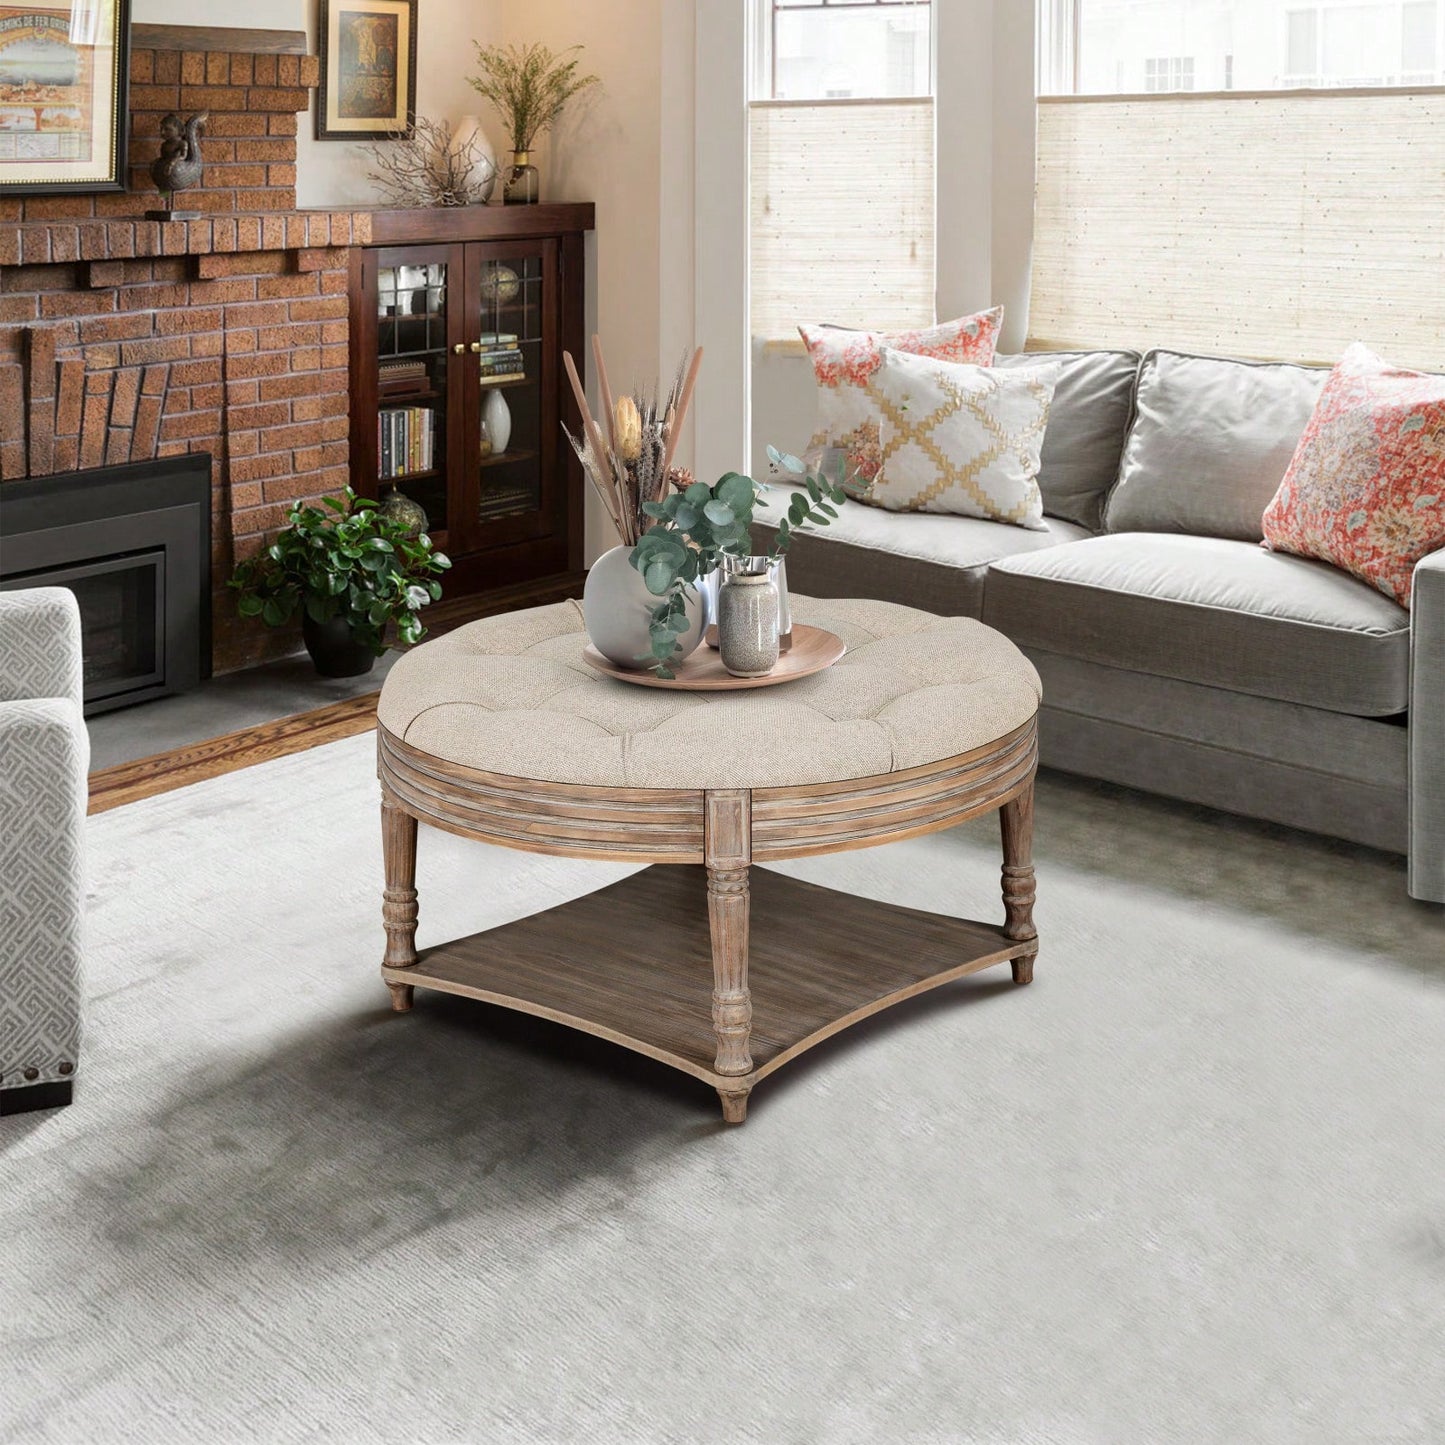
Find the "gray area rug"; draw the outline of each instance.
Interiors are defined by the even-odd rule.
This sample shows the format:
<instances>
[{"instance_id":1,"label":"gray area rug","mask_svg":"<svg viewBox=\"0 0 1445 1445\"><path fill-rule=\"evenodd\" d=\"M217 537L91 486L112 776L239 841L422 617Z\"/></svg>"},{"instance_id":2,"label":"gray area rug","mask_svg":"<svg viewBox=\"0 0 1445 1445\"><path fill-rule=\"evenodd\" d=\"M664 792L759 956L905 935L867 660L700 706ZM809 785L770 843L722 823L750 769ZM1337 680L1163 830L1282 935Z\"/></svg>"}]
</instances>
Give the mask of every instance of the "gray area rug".
<instances>
[{"instance_id":1,"label":"gray area rug","mask_svg":"<svg viewBox=\"0 0 1445 1445\"><path fill-rule=\"evenodd\" d=\"M1407 901L1400 861L1053 776L1040 781L1038 982L1015 991L1002 967L859 1026L757 1088L746 1127L721 1127L715 1094L683 1076L557 1027L423 992L412 1015L389 1016L380 979L379 846L371 737L355 738L95 817L89 1034L74 1108L0 1121L0 1438L7 1442L957 1441L962 1442L1423 1442L1445 1440L1445 928L1440 911ZM422 830L422 943L468 933L614 881L628 870L503 852ZM988 819L942 836L796 866L798 877L935 910L997 917L997 830Z\"/></svg>"}]
</instances>

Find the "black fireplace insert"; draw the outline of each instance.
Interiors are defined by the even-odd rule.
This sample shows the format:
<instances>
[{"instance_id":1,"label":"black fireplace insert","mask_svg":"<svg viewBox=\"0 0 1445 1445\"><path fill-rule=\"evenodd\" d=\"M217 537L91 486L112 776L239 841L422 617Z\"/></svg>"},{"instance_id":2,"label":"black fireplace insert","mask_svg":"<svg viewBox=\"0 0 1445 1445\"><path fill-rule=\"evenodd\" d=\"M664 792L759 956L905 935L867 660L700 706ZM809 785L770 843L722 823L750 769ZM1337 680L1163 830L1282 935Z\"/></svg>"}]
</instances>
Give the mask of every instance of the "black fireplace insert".
<instances>
[{"instance_id":1,"label":"black fireplace insert","mask_svg":"<svg viewBox=\"0 0 1445 1445\"><path fill-rule=\"evenodd\" d=\"M82 619L85 709L87 716L188 689L210 673L211 460L208 454L193 454L0 484L0 590L62 585L76 593Z\"/></svg>"}]
</instances>

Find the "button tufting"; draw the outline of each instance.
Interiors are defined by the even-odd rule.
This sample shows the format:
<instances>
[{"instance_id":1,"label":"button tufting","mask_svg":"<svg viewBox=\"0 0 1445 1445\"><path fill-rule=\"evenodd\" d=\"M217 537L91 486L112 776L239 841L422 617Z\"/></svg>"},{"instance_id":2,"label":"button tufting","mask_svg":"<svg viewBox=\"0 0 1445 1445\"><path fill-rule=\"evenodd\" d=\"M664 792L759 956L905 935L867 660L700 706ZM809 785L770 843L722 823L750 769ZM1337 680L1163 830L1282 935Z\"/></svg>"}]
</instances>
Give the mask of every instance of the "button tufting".
<instances>
[{"instance_id":1,"label":"button tufting","mask_svg":"<svg viewBox=\"0 0 1445 1445\"><path fill-rule=\"evenodd\" d=\"M939 618L900 606L863 600L821 601L795 597L798 619L834 629L851 648L835 668L786 686L713 696L632 687L605 678L580 662L585 636L577 610L566 604L483 619L410 651L394 666L385 683L378 715L384 727L423 751L459 764L510 775L571 784L646 787L762 787L863 777L938 761L990 741L1027 721L1037 709L1040 685L1031 664L1006 638L971 618Z\"/></svg>"}]
</instances>

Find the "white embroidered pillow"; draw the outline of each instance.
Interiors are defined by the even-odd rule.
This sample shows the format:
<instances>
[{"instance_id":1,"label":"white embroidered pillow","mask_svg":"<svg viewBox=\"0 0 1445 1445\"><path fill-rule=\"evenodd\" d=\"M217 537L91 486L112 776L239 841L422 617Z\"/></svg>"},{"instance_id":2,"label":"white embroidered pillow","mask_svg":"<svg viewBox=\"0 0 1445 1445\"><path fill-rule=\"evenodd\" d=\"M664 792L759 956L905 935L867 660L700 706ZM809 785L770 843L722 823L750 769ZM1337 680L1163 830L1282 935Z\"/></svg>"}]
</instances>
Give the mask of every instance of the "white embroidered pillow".
<instances>
[{"instance_id":1,"label":"white embroidered pillow","mask_svg":"<svg viewBox=\"0 0 1445 1445\"><path fill-rule=\"evenodd\" d=\"M1044 530L1042 495L1038 483L1041 449L1061 365L1057 362L1006 370L956 364L888 349L869 389L881 412L877 459L850 452L850 470L866 475L869 460L877 460L872 481L855 493L859 500L888 510L946 513L998 521L1034 530Z\"/></svg>"},{"instance_id":2,"label":"white embroidered pillow","mask_svg":"<svg viewBox=\"0 0 1445 1445\"><path fill-rule=\"evenodd\" d=\"M991 366L1004 311L998 308L913 331L887 333L808 325L798 327L813 365L818 388L818 418L807 460L814 465L822 465L830 453L877 444L879 411L868 392L887 348L949 361Z\"/></svg>"}]
</instances>

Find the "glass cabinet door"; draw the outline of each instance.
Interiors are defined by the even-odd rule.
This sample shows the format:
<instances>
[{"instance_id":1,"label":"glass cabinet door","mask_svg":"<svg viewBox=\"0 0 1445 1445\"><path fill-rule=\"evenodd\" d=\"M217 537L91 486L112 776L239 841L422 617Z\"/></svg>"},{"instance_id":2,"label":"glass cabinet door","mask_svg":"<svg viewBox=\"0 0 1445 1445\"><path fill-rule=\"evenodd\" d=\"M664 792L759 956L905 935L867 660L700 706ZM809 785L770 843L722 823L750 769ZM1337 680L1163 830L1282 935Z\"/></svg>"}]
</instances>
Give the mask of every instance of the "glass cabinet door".
<instances>
[{"instance_id":1,"label":"glass cabinet door","mask_svg":"<svg viewBox=\"0 0 1445 1445\"><path fill-rule=\"evenodd\" d=\"M410 261L390 264L395 256L382 253L376 275L377 381L376 494L383 504L398 505L395 492L419 506L426 516L420 524L440 547L453 523L448 492L448 342L447 309L450 265L443 259L420 259L414 249Z\"/></svg>"},{"instance_id":2,"label":"glass cabinet door","mask_svg":"<svg viewBox=\"0 0 1445 1445\"><path fill-rule=\"evenodd\" d=\"M469 248L469 286L477 320L471 350L476 351L479 386L470 436L475 436L476 500L471 522L480 546L541 534L550 529L559 440L556 399L555 310L555 242L480 244Z\"/></svg>"}]
</instances>

